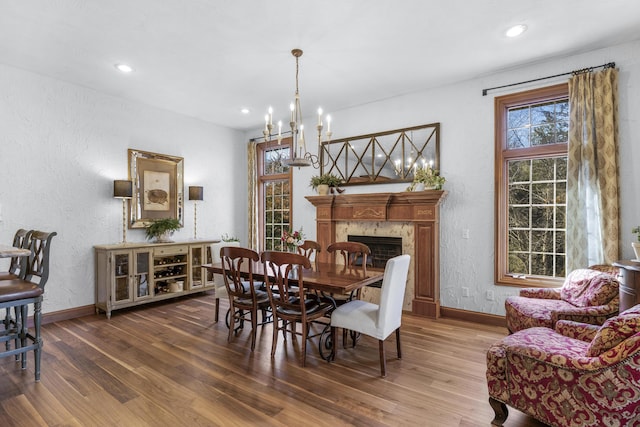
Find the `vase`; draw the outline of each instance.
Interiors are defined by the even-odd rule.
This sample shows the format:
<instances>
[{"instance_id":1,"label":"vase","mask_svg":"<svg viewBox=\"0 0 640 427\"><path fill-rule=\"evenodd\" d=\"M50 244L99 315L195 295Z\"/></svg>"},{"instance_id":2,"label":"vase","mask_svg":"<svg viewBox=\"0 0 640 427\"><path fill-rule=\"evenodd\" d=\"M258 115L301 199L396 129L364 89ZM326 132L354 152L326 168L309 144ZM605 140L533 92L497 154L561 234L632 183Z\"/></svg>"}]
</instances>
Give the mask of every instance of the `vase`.
<instances>
[{"instance_id":1,"label":"vase","mask_svg":"<svg viewBox=\"0 0 640 427\"><path fill-rule=\"evenodd\" d=\"M319 184L317 187L317 191L318 195L328 195L329 191L329 185L325 184Z\"/></svg>"},{"instance_id":2,"label":"vase","mask_svg":"<svg viewBox=\"0 0 640 427\"><path fill-rule=\"evenodd\" d=\"M169 243L173 242L171 239L171 237L173 233L172 231L166 231L160 235L156 236L155 242L158 243Z\"/></svg>"}]
</instances>

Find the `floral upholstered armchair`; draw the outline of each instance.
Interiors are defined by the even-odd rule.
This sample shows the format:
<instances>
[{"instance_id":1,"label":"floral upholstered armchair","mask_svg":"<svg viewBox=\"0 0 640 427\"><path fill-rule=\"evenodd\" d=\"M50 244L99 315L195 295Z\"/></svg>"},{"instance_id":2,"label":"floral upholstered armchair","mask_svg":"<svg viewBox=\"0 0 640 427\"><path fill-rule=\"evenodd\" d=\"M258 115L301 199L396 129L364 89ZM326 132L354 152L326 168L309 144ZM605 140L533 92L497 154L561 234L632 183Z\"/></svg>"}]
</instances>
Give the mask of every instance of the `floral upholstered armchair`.
<instances>
[{"instance_id":1,"label":"floral upholstered armchair","mask_svg":"<svg viewBox=\"0 0 640 427\"><path fill-rule=\"evenodd\" d=\"M619 308L619 295L618 268L610 266L598 265L583 269L575 270L569 274L561 288L526 288L521 290L519 296L508 297L505 302L507 327L511 333L531 327L542 326L553 328L557 320L568 320L599 325L603 324L607 319L618 314Z\"/></svg>"},{"instance_id":2,"label":"floral upholstered armchair","mask_svg":"<svg viewBox=\"0 0 640 427\"><path fill-rule=\"evenodd\" d=\"M508 416L508 405L552 426L614 426L619 427L640 425L640 304L610 319L600 326L562 320L556 322L555 329L535 327L519 331L506 337L492 346L487 353L487 379L490 403L495 413L492 425L501 426Z\"/></svg>"}]
</instances>

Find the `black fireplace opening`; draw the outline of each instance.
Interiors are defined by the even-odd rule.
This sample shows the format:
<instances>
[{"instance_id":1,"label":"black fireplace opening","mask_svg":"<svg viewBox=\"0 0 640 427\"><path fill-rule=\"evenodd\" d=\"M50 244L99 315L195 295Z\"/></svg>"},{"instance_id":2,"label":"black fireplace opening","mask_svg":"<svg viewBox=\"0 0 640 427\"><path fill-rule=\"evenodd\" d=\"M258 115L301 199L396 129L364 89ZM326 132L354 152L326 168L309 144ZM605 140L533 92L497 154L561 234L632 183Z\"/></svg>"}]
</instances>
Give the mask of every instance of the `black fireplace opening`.
<instances>
[{"instance_id":1,"label":"black fireplace opening","mask_svg":"<svg viewBox=\"0 0 640 427\"><path fill-rule=\"evenodd\" d=\"M371 252L371 256L368 258L367 263L369 267L384 269L388 260L394 257L402 254L402 237L396 237L371 236L353 235L348 235L347 240L349 241L362 243L368 246Z\"/></svg>"}]
</instances>

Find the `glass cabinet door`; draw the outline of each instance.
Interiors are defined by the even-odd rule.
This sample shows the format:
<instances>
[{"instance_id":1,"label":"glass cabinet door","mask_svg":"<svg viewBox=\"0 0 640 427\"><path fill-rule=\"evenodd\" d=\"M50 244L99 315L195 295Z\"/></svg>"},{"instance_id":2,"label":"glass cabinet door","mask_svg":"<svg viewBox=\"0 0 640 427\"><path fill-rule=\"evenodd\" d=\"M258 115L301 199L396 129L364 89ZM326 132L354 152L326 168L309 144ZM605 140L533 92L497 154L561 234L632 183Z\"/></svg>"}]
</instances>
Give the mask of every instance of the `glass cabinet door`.
<instances>
[{"instance_id":1,"label":"glass cabinet door","mask_svg":"<svg viewBox=\"0 0 640 427\"><path fill-rule=\"evenodd\" d=\"M205 284L207 286L213 286L214 278L214 274L208 269L203 269L202 274L203 274L206 281ZM205 255L206 253L205 262L207 264L211 264L212 262L212 250L210 245L206 245L205 248Z\"/></svg>"},{"instance_id":2,"label":"glass cabinet door","mask_svg":"<svg viewBox=\"0 0 640 427\"><path fill-rule=\"evenodd\" d=\"M149 282L150 276L150 257L151 255L149 251L136 251L135 254L136 266L136 270L133 276L135 294L134 299L144 299L151 296L151 287Z\"/></svg>"},{"instance_id":3,"label":"glass cabinet door","mask_svg":"<svg viewBox=\"0 0 640 427\"><path fill-rule=\"evenodd\" d=\"M196 246L191 248L191 288L197 288L203 286L202 279L202 273L203 253L202 246Z\"/></svg>"},{"instance_id":4,"label":"glass cabinet door","mask_svg":"<svg viewBox=\"0 0 640 427\"><path fill-rule=\"evenodd\" d=\"M114 278L114 292L113 294L114 302L130 301L132 298L130 290L130 253L116 253L113 258Z\"/></svg>"}]
</instances>

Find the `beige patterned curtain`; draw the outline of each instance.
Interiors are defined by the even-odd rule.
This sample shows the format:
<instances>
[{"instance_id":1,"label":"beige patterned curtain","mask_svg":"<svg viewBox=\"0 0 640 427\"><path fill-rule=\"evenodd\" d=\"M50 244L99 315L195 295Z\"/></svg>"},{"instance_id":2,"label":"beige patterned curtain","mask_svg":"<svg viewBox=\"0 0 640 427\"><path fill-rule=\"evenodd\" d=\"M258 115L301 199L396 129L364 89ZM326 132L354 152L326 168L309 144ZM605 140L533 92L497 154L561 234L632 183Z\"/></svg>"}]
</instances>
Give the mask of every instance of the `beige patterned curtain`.
<instances>
[{"instance_id":1,"label":"beige patterned curtain","mask_svg":"<svg viewBox=\"0 0 640 427\"><path fill-rule=\"evenodd\" d=\"M247 191L248 197L248 245L251 249L258 250L258 204L257 195L258 191L257 184L257 165L256 167L257 157L256 151L257 143L254 141L249 141L247 152L248 176L248 187Z\"/></svg>"},{"instance_id":2,"label":"beige patterned curtain","mask_svg":"<svg viewBox=\"0 0 640 427\"><path fill-rule=\"evenodd\" d=\"M566 238L567 272L594 264L610 264L617 260L619 255L619 218L618 195L617 142L618 127L617 108L618 100L617 85L618 71L612 67L599 72L578 72L569 81L570 122L569 129L567 187L567 234Z\"/></svg>"}]
</instances>

